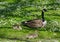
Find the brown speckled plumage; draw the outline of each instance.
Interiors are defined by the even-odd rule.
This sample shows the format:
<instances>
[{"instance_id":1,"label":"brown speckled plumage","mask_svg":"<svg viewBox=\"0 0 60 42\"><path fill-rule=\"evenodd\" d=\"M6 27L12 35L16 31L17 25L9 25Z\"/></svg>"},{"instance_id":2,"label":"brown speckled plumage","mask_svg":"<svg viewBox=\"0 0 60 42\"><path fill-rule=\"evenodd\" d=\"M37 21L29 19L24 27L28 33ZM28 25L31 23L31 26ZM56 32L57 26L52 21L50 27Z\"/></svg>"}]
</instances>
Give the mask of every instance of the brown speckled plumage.
<instances>
[{"instance_id":1,"label":"brown speckled plumage","mask_svg":"<svg viewBox=\"0 0 60 42\"><path fill-rule=\"evenodd\" d=\"M25 23L27 26L32 27L42 27L43 25L41 20L39 19L34 19L36 20L26 21Z\"/></svg>"}]
</instances>

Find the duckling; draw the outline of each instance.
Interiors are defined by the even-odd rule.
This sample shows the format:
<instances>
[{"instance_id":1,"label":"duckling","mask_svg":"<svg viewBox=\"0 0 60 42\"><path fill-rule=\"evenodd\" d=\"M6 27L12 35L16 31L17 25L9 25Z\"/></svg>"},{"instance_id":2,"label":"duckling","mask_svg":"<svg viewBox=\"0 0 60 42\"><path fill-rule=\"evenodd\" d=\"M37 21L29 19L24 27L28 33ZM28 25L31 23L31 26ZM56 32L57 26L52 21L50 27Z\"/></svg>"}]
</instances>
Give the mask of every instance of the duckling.
<instances>
[{"instance_id":1,"label":"duckling","mask_svg":"<svg viewBox=\"0 0 60 42\"><path fill-rule=\"evenodd\" d=\"M45 26L47 22L44 17L44 12L48 11L45 9L43 9L42 12L41 17L42 15L42 19L35 19L23 22L22 21L23 24L28 26L31 27L37 28L38 27L44 27Z\"/></svg>"},{"instance_id":2,"label":"duckling","mask_svg":"<svg viewBox=\"0 0 60 42\"><path fill-rule=\"evenodd\" d=\"M21 24L15 23L12 27L14 28L12 29L21 30L22 30L21 26L19 25Z\"/></svg>"},{"instance_id":3,"label":"duckling","mask_svg":"<svg viewBox=\"0 0 60 42\"><path fill-rule=\"evenodd\" d=\"M38 37L38 34L36 29L35 33L29 34L26 36L27 39L36 38Z\"/></svg>"}]
</instances>

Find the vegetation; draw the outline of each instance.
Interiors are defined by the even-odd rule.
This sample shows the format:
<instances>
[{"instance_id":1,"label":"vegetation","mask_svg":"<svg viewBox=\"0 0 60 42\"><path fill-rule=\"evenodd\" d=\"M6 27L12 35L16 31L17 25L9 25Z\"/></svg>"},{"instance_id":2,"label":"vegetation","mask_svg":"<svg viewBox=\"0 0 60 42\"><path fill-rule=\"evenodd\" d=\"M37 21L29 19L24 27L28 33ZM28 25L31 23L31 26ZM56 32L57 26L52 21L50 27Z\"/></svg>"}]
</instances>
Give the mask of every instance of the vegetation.
<instances>
[{"instance_id":1,"label":"vegetation","mask_svg":"<svg viewBox=\"0 0 60 42\"><path fill-rule=\"evenodd\" d=\"M57 42L57 41L60 42L60 2L59 4L60 0L0 0L0 42L8 42L6 41L12 42L16 42L14 41L19 42L41 42L39 41L46 42L55 42L56 39L56 41ZM30 27L24 26L22 25L21 22L34 19L38 18L41 19L41 11L44 7L45 8L49 11L45 13L45 17L47 21L47 23L46 27L42 28L38 28L37 30L38 30L39 37L38 37L34 39L26 39L26 37L25 37L27 34L34 33L34 31L37 29L28 28ZM16 23L20 23L21 24L22 30L14 30L12 27L13 23L14 25Z\"/></svg>"}]
</instances>

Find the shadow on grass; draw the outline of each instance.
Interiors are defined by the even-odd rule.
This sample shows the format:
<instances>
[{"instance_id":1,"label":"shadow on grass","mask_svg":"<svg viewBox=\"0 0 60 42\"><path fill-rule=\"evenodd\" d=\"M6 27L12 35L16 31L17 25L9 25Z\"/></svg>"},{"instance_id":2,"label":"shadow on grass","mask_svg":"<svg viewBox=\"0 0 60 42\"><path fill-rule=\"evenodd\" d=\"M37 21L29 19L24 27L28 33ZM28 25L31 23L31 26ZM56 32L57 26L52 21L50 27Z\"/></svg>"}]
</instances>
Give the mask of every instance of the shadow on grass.
<instances>
[{"instance_id":1,"label":"shadow on grass","mask_svg":"<svg viewBox=\"0 0 60 42\"><path fill-rule=\"evenodd\" d=\"M39 28L41 27L37 28L33 28L28 26L23 25L25 26L21 27L25 30L27 30L32 31L30 30L34 31L36 30L39 31L46 31L46 28Z\"/></svg>"}]
</instances>

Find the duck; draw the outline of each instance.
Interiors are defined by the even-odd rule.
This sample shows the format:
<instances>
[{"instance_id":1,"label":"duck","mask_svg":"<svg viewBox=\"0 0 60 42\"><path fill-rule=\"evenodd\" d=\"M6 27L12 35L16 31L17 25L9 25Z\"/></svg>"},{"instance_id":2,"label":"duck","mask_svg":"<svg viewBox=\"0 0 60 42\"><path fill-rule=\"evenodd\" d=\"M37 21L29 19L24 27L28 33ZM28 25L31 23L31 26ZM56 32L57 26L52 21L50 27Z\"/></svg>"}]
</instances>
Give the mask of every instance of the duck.
<instances>
[{"instance_id":1,"label":"duck","mask_svg":"<svg viewBox=\"0 0 60 42\"><path fill-rule=\"evenodd\" d=\"M48 11L46 10L48 9L42 9L41 17L42 16L41 18L43 19L35 19L22 22L23 24L29 27L37 28L40 27L45 27L45 26L47 23L46 19L45 21L44 12Z\"/></svg>"},{"instance_id":2,"label":"duck","mask_svg":"<svg viewBox=\"0 0 60 42\"><path fill-rule=\"evenodd\" d=\"M22 29L19 23L16 23L12 25L12 28L16 30L22 30Z\"/></svg>"}]
</instances>

